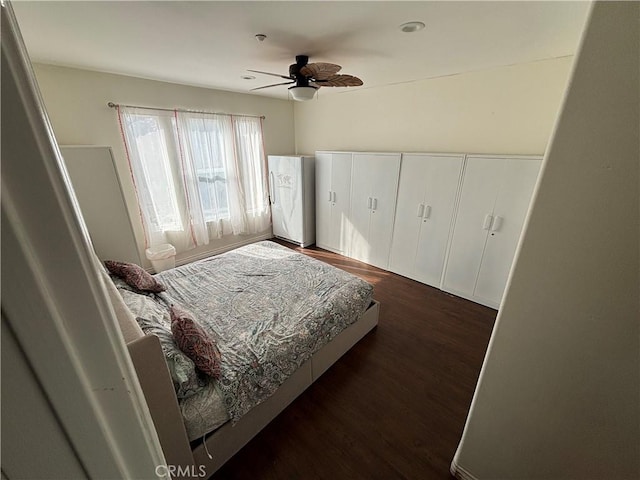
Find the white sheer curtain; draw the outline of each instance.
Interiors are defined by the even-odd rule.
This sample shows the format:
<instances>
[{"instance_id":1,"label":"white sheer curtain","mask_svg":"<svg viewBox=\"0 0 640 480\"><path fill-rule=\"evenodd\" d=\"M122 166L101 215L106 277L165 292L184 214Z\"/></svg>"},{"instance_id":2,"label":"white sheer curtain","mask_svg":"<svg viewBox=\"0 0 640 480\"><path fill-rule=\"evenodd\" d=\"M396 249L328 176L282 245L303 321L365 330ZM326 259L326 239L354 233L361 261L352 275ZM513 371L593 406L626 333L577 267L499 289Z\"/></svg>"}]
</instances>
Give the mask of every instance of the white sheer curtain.
<instances>
[{"instance_id":1,"label":"white sheer curtain","mask_svg":"<svg viewBox=\"0 0 640 480\"><path fill-rule=\"evenodd\" d=\"M118 113L145 231L147 245L172 242L179 252L208 243L210 239L233 235L252 234L266 230L271 225L264 162L261 119L250 117L118 107Z\"/></svg>"},{"instance_id":2,"label":"white sheer curtain","mask_svg":"<svg viewBox=\"0 0 640 480\"><path fill-rule=\"evenodd\" d=\"M235 138L237 162L237 181L242 195L245 208L244 227L250 231L264 231L271 225L270 209L268 196L269 194L266 179L266 172L261 119L252 117L237 117L233 116L233 123Z\"/></svg>"}]
</instances>

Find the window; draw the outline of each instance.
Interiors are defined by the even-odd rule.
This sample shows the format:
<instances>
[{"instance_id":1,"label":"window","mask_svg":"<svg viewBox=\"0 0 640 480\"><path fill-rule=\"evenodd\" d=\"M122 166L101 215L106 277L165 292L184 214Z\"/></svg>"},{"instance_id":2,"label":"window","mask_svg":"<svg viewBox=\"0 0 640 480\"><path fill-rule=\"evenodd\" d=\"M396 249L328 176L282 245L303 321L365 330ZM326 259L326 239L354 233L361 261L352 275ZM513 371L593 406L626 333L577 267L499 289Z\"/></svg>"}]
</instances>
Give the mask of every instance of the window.
<instances>
[{"instance_id":1,"label":"window","mask_svg":"<svg viewBox=\"0 0 640 480\"><path fill-rule=\"evenodd\" d=\"M173 243L179 251L208 243L210 238L233 234L257 233L268 228L270 220L264 163L261 119L255 117L237 116L118 107L119 118L145 232L147 245L162 243Z\"/></svg>"},{"instance_id":2,"label":"window","mask_svg":"<svg viewBox=\"0 0 640 480\"><path fill-rule=\"evenodd\" d=\"M223 131L214 121L194 118L187 118L185 124L186 130L185 134L189 140L195 167L199 193L205 221L212 221L222 218L230 218L229 201L227 189L227 178L224 159L225 153Z\"/></svg>"},{"instance_id":3,"label":"window","mask_svg":"<svg viewBox=\"0 0 640 480\"><path fill-rule=\"evenodd\" d=\"M166 136L166 129L161 124L161 117L155 117L147 115L132 115L128 126L135 134L135 151L139 157L140 173L141 178L148 187L148 194L144 195L145 209L151 213L150 218L155 228L162 230L178 230L182 229L176 195L176 190L173 180ZM172 130L167 133L172 134Z\"/></svg>"}]
</instances>

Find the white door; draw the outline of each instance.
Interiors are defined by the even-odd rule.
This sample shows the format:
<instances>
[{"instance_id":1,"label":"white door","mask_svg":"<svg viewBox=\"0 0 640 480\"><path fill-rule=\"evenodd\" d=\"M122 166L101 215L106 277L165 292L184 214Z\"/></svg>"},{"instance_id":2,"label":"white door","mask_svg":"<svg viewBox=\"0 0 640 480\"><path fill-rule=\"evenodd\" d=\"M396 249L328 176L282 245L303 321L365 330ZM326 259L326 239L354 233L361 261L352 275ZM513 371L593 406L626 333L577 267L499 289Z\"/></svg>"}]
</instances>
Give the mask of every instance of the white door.
<instances>
[{"instance_id":1,"label":"white door","mask_svg":"<svg viewBox=\"0 0 640 480\"><path fill-rule=\"evenodd\" d=\"M513 261L538 175L541 162L537 160L527 160L515 159L506 161L504 168L502 184L496 200L492 224L490 228L474 294L477 299L483 303L498 307L502 299L508 277Z\"/></svg>"},{"instance_id":2,"label":"white door","mask_svg":"<svg viewBox=\"0 0 640 480\"><path fill-rule=\"evenodd\" d=\"M316 198L316 243L318 247L332 249L337 248L337 244L333 244L331 239L332 197L331 173L332 167L332 154L326 153L316 152L315 161L315 178L316 186L315 190Z\"/></svg>"},{"instance_id":3,"label":"white door","mask_svg":"<svg viewBox=\"0 0 640 480\"><path fill-rule=\"evenodd\" d=\"M373 172L370 155L357 153L353 155L353 161L351 185L351 206L349 220L347 227L348 245L348 255L358 260L369 263L370 250L369 239L369 232L370 214L372 206L371 179Z\"/></svg>"},{"instance_id":4,"label":"white door","mask_svg":"<svg viewBox=\"0 0 640 480\"><path fill-rule=\"evenodd\" d=\"M332 193L330 229L330 245L332 249L341 254L346 254L347 246L347 234L349 223L351 193L352 161L352 153L334 153L332 156L331 169L331 189Z\"/></svg>"},{"instance_id":5,"label":"white door","mask_svg":"<svg viewBox=\"0 0 640 480\"><path fill-rule=\"evenodd\" d=\"M271 189L271 199L273 231L274 235L297 242L301 242L303 237L303 209L301 173L302 169L300 157L276 156L269 156L269 178Z\"/></svg>"},{"instance_id":6,"label":"white door","mask_svg":"<svg viewBox=\"0 0 640 480\"><path fill-rule=\"evenodd\" d=\"M370 171L371 191L372 200L371 204L368 240L369 250L368 263L387 270L393 230L400 164L400 154L394 155L376 155L364 160L371 165Z\"/></svg>"},{"instance_id":7,"label":"white door","mask_svg":"<svg viewBox=\"0 0 640 480\"><path fill-rule=\"evenodd\" d=\"M418 219L421 224L415 258L415 279L435 287L440 287L447 247L451 229L456 197L460 180L464 156L431 156L425 159L425 170L422 178L425 186L425 194L422 208L418 206L414 208L414 215L422 211L422 217Z\"/></svg>"},{"instance_id":8,"label":"white door","mask_svg":"<svg viewBox=\"0 0 640 480\"><path fill-rule=\"evenodd\" d=\"M444 266L445 255L451 228L452 219L464 156L416 154L402 154L401 171L390 261L390 269L397 273L439 288Z\"/></svg>"},{"instance_id":9,"label":"white door","mask_svg":"<svg viewBox=\"0 0 640 480\"><path fill-rule=\"evenodd\" d=\"M468 157L465 169L461 194L443 280L443 289L470 299L473 295L487 237L493 216L493 209L501 181L505 160L500 158Z\"/></svg>"},{"instance_id":10,"label":"white door","mask_svg":"<svg viewBox=\"0 0 640 480\"><path fill-rule=\"evenodd\" d=\"M428 167L428 157L413 155L403 155L402 158L393 237L389 267L394 272L415 279L415 261L418 242L424 209L425 184Z\"/></svg>"},{"instance_id":11,"label":"white door","mask_svg":"<svg viewBox=\"0 0 640 480\"><path fill-rule=\"evenodd\" d=\"M356 153L353 157L350 227L349 234L349 256L359 260L381 268L387 268L391 242L400 162L400 154L378 154Z\"/></svg>"}]
</instances>

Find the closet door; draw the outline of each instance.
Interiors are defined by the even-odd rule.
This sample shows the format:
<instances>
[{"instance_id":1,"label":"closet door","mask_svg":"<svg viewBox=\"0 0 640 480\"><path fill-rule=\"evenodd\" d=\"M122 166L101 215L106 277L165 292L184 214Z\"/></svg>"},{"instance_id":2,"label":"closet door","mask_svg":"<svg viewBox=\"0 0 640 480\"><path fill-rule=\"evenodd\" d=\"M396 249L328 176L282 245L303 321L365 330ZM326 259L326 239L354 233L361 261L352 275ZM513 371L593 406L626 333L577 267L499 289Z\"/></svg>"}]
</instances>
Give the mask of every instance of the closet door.
<instances>
[{"instance_id":1,"label":"closet door","mask_svg":"<svg viewBox=\"0 0 640 480\"><path fill-rule=\"evenodd\" d=\"M350 209L352 166L352 153L334 153L332 156L331 179L332 200L331 204L332 210L331 215L330 236L330 245L339 253L346 254L348 241L347 237L348 221Z\"/></svg>"},{"instance_id":2,"label":"closet door","mask_svg":"<svg viewBox=\"0 0 640 480\"><path fill-rule=\"evenodd\" d=\"M400 154L382 154L354 153L353 160L349 241L349 256L362 261L381 268L387 268L392 234L400 160Z\"/></svg>"},{"instance_id":3,"label":"closet door","mask_svg":"<svg viewBox=\"0 0 640 480\"><path fill-rule=\"evenodd\" d=\"M432 156L428 160L424 178L425 184L424 207L418 209L422 211L421 224L415 258L415 279L435 287L440 287L444 265L445 257L451 230L456 197L458 190L464 157Z\"/></svg>"},{"instance_id":4,"label":"closet door","mask_svg":"<svg viewBox=\"0 0 640 480\"><path fill-rule=\"evenodd\" d=\"M501 301L520 237L538 175L541 161L537 160L516 160L506 160L503 171L502 182L495 204L492 223L490 228L476 285L474 296L482 303L498 307Z\"/></svg>"},{"instance_id":5,"label":"closet door","mask_svg":"<svg viewBox=\"0 0 640 480\"><path fill-rule=\"evenodd\" d=\"M372 167L373 160L369 155L357 153L353 155L353 161L351 185L351 206L348 229L348 256L359 260L368 263L371 249L369 242L369 226L371 214L372 201L371 184L371 176L375 174Z\"/></svg>"},{"instance_id":6,"label":"closet door","mask_svg":"<svg viewBox=\"0 0 640 480\"><path fill-rule=\"evenodd\" d=\"M410 278L415 279L415 260L424 210L425 180L428 176L429 164L426 158L420 156L403 154L402 157L395 219L389 265L391 271Z\"/></svg>"},{"instance_id":7,"label":"closet door","mask_svg":"<svg viewBox=\"0 0 640 480\"><path fill-rule=\"evenodd\" d=\"M400 155L389 154L391 155L377 155L364 161L371 162L371 190L372 204L368 238L369 248L368 263L387 270L391 245L395 212L400 164Z\"/></svg>"},{"instance_id":8,"label":"closet door","mask_svg":"<svg viewBox=\"0 0 640 480\"><path fill-rule=\"evenodd\" d=\"M395 221L389 266L390 270L405 276L436 287L440 286L445 257L464 157L462 155L403 154L402 159Z\"/></svg>"},{"instance_id":9,"label":"closet door","mask_svg":"<svg viewBox=\"0 0 640 480\"><path fill-rule=\"evenodd\" d=\"M481 263L488 232L492 222L494 205L501 182L505 160L500 158L468 157L465 168L461 193L443 281L443 289L452 293L468 298L472 298Z\"/></svg>"},{"instance_id":10,"label":"closet door","mask_svg":"<svg viewBox=\"0 0 640 480\"><path fill-rule=\"evenodd\" d=\"M342 254L346 254L348 218L350 207L350 193L352 153L316 152L315 168L316 172L316 245L322 248Z\"/></svg>"},{"instance_id":11,"label":"closet door","mask_svg":"<svg viewBox=\"0 0 640 480\"><path fill-rule=\"evenodd\" d=\"M322 248L331 249L331 222L332 206L331 195L332 191L331 184L332 154L323 152L316 152L315 173L316 189L315 187L316 201L316 245Z\"/></svg>"}]
</instances>

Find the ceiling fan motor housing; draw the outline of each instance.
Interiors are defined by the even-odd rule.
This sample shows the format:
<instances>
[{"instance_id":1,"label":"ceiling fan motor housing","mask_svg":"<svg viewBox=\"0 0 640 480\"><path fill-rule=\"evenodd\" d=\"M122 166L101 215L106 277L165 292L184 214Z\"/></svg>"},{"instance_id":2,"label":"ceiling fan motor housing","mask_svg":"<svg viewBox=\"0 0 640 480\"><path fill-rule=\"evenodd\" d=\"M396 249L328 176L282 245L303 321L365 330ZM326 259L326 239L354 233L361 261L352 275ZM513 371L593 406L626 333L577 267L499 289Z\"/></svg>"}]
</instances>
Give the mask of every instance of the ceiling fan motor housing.
<instances>
[{"instance_id":1,"label":"ceiling fan motor housing","mask_svg":"<svg viewBox=\"0 0 640 480\"><path fill-rule=\"evenodd\" d=\"M300 74L300 69L308 64L308 55L296 55L296 63L289 66L289 74L291 78L296 80L296 87L305 87L309 86L308 78L304 75Z\"/></svg>"}]
</instances>

